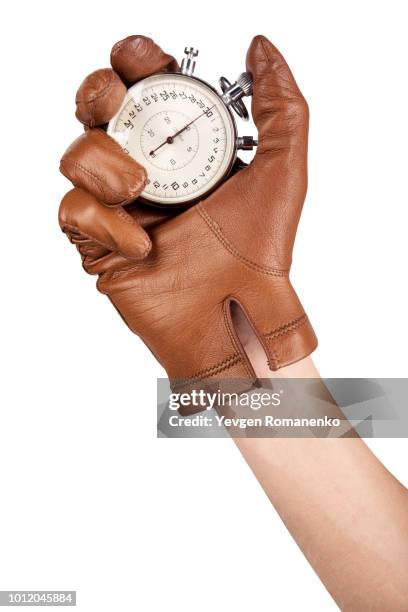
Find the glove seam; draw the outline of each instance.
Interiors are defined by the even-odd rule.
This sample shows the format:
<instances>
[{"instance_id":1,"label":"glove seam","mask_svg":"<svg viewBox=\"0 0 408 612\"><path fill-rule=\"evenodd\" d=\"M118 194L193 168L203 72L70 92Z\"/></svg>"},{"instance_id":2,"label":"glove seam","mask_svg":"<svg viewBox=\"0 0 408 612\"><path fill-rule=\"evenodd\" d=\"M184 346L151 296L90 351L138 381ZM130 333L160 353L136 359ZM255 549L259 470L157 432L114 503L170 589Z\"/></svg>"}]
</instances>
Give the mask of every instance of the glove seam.
<instances>
[{"instance_id":1,"label":"glove seam","mask_svg":"<svg viewBox=\"0 0 408 612\"><path fill-rule=\"evenodd\" d=\"M115 249L110 245L86 233L76 226L64 222L62 230L65 234L67 232L64 230L72 231L76 232L87 239L100 245L107 249L111 253L116 253L126 259L130 261L137 259L139 262L139 256L136 258L132 258L126 255L121 251L119 249ZM141 253L140 257L141 259L145 257L149 251L151 246L150 241L149 241L144 249ZM68 236L70 240L70 242L72 237Z\"/></svg>"},{"instance_id":2,"label":"glove seam","mask_svg":"<svg viewBox=\"0 0 408 612\"><path fill-rule=\"evenodd\" d=\"M305 313L300 316L292 321L288 322L273 330L262 335L268 340L271 340L276 338L287 333L294 331L307 322L308 318Z\"/></svg>"},{"instance_id":3,"label":"glove seam","mask_svg":"<svg viewBox=\"0 0 408 612\"><path fill-rule=\"evenodd\" d=\"M221 362L209 368L201 370L192 376L188 378L183 379L173 382L174 387L181 386L201 380L207 376L217 374L233 366L242 361L242 357L238 353L234 353L234 354L227 358Z\"/></svg>"},{"instance_id":4,"label":"glove seam","mask_svg":"<svg viewBox=\"0 0 408 612\"><path fill-rule=\"evenodd\" d=\"M101 91L97 94L88 98L76 98L76 104L81 103L90 103L94 104L95 101L108 94L112 88L114 81L114 77L115 73L112 69L109 74L109 79Z\"/></svg>"},{"instance_id":5,"label":"glove seam","mask_svg":"<svg viewBox=\"0 0 408 612\"><path fill-rule=\"evenodd\" d=\"M295 319L277 328L263 335L269 347L270 354L269 367L274 371L278 370L281 366L281 361L277 355L276 351L272 348L272 343L275 339L285 335L296 331L302 326L308 322L308 317L304 312L302 315Z\"/></svg>"},{"instance_id":6,"label":"glove seam","mask_svg":"<svg viewBox=\"0 0 408 612\"><path fill-rule=\"evenodd\" d=\"M232 255L248 267L260 273L278 277L288 277L289 270L285 269L270 268L256 263L252 261L240 253L230 242L214 219L204 210L201 204L197 204L197 208L198 212L202 218L219 241Z\"/></svg>"},{"instance_id":7,"label":"glove seam","mask_svg":"<svg viewBox=\"0 0 408 612\"><path fill-rule=\"evenodd\" d=\"M112 252L112 247L106 243L96 239L88 234L79 229L78 227L67 223L64 223L61 229L65 233L72 231L73 231L79 234L89 240L93 242L95 242L99 244L111 252ZM71 236L67 236L70 240L71 242Z\"/></svg>"},{"instance_id":8,"label":"glove seam","mask_svg":"<svg viewBox=\"0 0 408 612\"><path fill-rule=\"evenodd\" d=\"M117 191L103 182L101 178L93 173L89 170L77 162L66 158L63 158L60 163L61 167L64 168L67 164L72 166L76 169L78 169L83 172L91 178L99 187L102 192L104 200L106 201L106 194L105 190L106 188L114 195L120 198L121 201L116 204L125 204L130 202L134 198L134 194L140 190L138 189L133 190L127 195L123 194Z\"/></svg>"},{"instance_id":9,"label":"glove seam","mask_svg":"<svg viewBox=\"0 0 408 612\"><path fill-rule=\"evenodd\" d=\"M115 139L108 135L104 130L99 127L95 127L92 131L101 133L105 142L99 145L102 149L108 153L111 147L115 148L120 156L124 156L128 162L137 166L137 170L143 172L143 177L142 182L144 187L147 182L147 174L145 168L128 155ZM141 190L140 185L135 188L130 188L129 194L130 194L129 198L122 203L124 204L131 203L137 196ZM129 176L133 179L135 178L135 174L128 170L122 170L121 173L125 175ZM108 189L120 196L121 196L120 192L115 191L114 189L108 186ZM108 139L108 141L106 140L106 135Z\"/></svg>"}]
</instances>

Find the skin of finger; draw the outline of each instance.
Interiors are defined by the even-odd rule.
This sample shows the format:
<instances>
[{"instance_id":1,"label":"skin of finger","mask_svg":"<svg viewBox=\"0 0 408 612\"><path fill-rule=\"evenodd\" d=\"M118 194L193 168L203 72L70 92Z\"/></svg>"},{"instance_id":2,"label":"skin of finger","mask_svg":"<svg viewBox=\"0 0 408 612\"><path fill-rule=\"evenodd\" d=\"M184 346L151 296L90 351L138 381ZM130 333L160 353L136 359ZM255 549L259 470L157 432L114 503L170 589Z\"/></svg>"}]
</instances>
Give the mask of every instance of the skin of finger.
<instances>
[{"instance_id":1,"label":"skin of finger","mask_svg":"<svg viewBox=\"0 0 408 612\"><path fill-rule=\"evenodd\" d=\"M126 84L132 84L141 79L158 72L162 72L166 71L173 72L178 70L178 65L175 59L170 55L164 52L151 38L140 35L132 35L116 43L113 47L111 53L111 64L114 70L122 79Z\"/></svg>"},{"instance_id":2,"label":"skin of finger","mask_svg":"<svg viewBox=\"0 0 408 612\"><path fill-rule=\"evenodd\" d=\"M110 68L96 70L96 71L87 76L81 84L76 95L76 117L83 125L90 128L106 124L118 112L126 93L126 87L118 75Z\"/></svg>"},{"instance_id":3,"label":"skin of finger","mask_svg":"<svg viewBox=\"0 0 408 612\"><path fill-rule=\"evenodd\" d=\"M136 220L121 207L109 208L100 203L94 196L82 189L76 187L64 196L59 209L59 223L62 230L76 243L80 243L84 239L103 247L109 251L118 253L129 259L144 259L151 249L151 243L149 237Z\"/></svg>"},{"instance_id":4,"label":"skin of finger","mask_svg":"<svg viewBox=\"0 0 408 612\"><path fill-rule=\"evenodd\" d=\"M147 181L146 170L130 156L125 153L118 143L102 130L96 128L88 130L73 142L63 155L60 165L61 172L76 186L84 189L108 206L123 206L135 200L143 190Z\"/></svg>"}]
</instances>

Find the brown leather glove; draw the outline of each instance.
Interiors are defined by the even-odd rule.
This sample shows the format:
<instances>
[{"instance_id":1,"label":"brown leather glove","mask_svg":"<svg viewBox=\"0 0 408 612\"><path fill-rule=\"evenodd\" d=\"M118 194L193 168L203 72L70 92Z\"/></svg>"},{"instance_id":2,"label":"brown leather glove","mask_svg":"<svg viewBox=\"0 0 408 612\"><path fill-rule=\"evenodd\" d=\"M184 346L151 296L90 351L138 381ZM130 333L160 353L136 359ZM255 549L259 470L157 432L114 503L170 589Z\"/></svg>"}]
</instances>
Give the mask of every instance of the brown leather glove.
<instances>
[{"instance_id":1,"label":"brown leather glove","mask_svg":"<svg viewBox=\"0 0 408 612\"><path fill-rule=\"evenodd\" d=\"M256 36L252 42L247 55L247 69L254 75L252 113L259 132L259 146L252 164L238 172L205 200L176 216L174 212L162 211L133 202L145 184L145 171L100 129L88 129L67 151L61 160L61 171L78 187L64 196L59 213L60 227L77 246L87 272L99 275L97 288L107 295L132 331L140 336L166 370L175 388L210 378L255 378L254 373L232 325L230 307L234 301L242 308L264 348L271 368L275 370L305 357L315 349L317 341L309 321L289 280L293 243L307 187L307 157L308 111L307 105L285 61L276 48L264 36ZM77 117L90 128L107 122L118 110L127 85L159 70L174 69L175 61L147 38L135 36L114 45L111 57L113 70L97 71L83 82L77 96Z\"/></svg>"}]
</instances>

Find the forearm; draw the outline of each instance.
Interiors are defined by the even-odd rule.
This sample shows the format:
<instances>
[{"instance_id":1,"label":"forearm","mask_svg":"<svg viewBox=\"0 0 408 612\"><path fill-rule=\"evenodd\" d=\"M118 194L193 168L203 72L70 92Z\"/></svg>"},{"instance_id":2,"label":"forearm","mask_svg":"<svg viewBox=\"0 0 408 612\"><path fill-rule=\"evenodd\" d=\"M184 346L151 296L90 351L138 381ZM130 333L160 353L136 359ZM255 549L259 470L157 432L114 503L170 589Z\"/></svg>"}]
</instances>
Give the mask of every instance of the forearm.
<instances>
[{"instance_id":1,"label":"forearm","mask_svg":"<svg viewBox=\"0 0 408 612\"><path fill-rule=\"evenodd\" d=\"M342 609L364 610L371 609L400 611L408 609L408 503L407 492L379 462L360 439L255 439L237 438L235 442L292 535L327 588Z\"/></svg>"},{"instance_id":2,"label":"forearm","mask_svg":"<svg viewBox=\"0 0 408 612\"><path fill-rule=\"evenodd\" d=\"M359 437L334 439L310 438L235 438L236 444L292 535L319 576L340 607L347 610L366 610L397 611L408 610L408 492L382 465ZM246 349L259 377L319 377L311 358L272 374L267 367L264 354L256 342L243 334Z\"/></svg>"}]
</instances>

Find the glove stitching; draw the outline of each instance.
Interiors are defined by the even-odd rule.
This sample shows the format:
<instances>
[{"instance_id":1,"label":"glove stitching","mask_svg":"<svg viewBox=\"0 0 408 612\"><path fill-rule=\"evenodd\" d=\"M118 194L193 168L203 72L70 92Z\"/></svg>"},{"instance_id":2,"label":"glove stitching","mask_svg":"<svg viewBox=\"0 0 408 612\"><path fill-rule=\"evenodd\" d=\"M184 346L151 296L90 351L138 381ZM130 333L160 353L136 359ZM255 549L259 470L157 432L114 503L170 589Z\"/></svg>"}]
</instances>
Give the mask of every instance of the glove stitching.
<instances>
[{"instance_id":1,"label":"glove stitching","mask_svg":"<svg viewBox=\"0 0 408 612\"><path fill-rule=\"evenodd\" d=\"M234 354L218 364L206 369L200 371L188 378L180 380L177 380L177 382L173 383L175 388L183 385L201 380L207 376L219 373L231 367L242 360L241 356L237 354Z\"/></svg>"},{"instance_id":2,"label":"glove stitching","mask_svg":"<svg viewBox=\"0 0 408 612\"><path fill-rule=\"evenodd\" d=\"M136 221L135 221L123 208L119 207L115 209L116 215L123 221L131 225L138 225Z\"/></svg>"},{"instance_id":3,"label":"glove stitching","mask_svg":"<svg viewBox=\"0 0 408 612\"><path fill-rule=\"evenodd\" d=\"M85 233L76 226L66 223L65 222L61 230L65 233L67 233L66 229L67 230L76 232L80 234L80 236L84 236L84 237L92 242L95 242L99 244L107 249L111 252L113 252L112 246L97 239ZM67 237L70 239L70 236Z\"/></svg>"},{"instance_id":4,"label":"glove stitching","mask_svg":"<svg viewBox=\"0 0 408 612\"><path fill-rule=\"evenodd\" d=\"M260 273L278 277L284 277L288 276L288 270L271 268L257 264L244 256L231 244L213 218L202 208L201 204L197 204L197 209L200 215L209 227L213 233L227 250L242 263L248 267Z\"/></svg>"},{"instance_id":5,"label":"glove stitching","mask_svg":"<svg viewBox=\"0 0 408 612\"><path fill-rule=\"evenodd\" d=\"M63 167L69 164L75 168L83 172L99 185L101 191L106 202L106 197L105 193L104 186L114 195L120 198L122 201L118 203L127 203L127 201L133 198L134 193L138 191L137 189L131 191L126 195L119 192L102 181L102 179L77 162L66 158L61 160L61 166Z\"/></svg>"},{"instance_id":6,"label":"glove stitching","mask_svg":"<svg viewBox=\"0 0 408 612\"><path fill-rule=\"evenodd\" d=\"M88 122L88 126L91 128L93 128L94 127L96 123L95 119L96 111L96 105L94 99L91 103L92 111L90 114L90 118Z\"/></svg>"},{"instance_id":7,"label":"glove stitching","mask_svg":"<svg viewBox=\"0 0 408 612\"><path fill-rule=\"evenodd\" d=\"M112 70L109 75L109 79L108 81L101 91L97 94L88 98L78 98L76 99L76 103L94 103L95 101L109 93L112 87L114 80L114 73Z\"/></svg>"},{"instance_id":8,"label":"glove stitching","mask_svg":"<svg viewBox=\"0 0 408 612\"><path fill-rule=\"evenodd\" d=\"M125 157L123 161L128 165L135 165L137 171L143 174L142 179L139 179L144 188L147 182L147 176L145 168L128 155L115 139L108 135L100 128L96 128L92 131L102 133L104 141L98 144L102 150L106 151L108 155L111 153L111 147L116 148L116 150L122 158ZM130 194L132 199L137 196L140 190L140 185L137 185L134 189L130 188ZM129 176L133 179L136 177L133 171L121 169L121 174ZM106 140L106 136L108 136L108 140Z\"/></svg>"},{"instance_id":9,"label":"glove stitching","mask_svg":"<svg viewBox=\"0 0 408 612\"><path fill-rule=\"evenodd\" d=\"M60 161L61 168L65 168L67 173L69 174L69 170L65 166L70 165L76 170L81 170L84 174L88 175L92 182L96 184L99 189L102 193L102 197L106 202L106 196L102 181L99 177L95 175L80 164L71 160L65 158ZM80 186L76 180L76 182L70 178L75 186Z\"/></svg>"},{"instance_id":10,"label":"glove stitching","mask_svg":"<svg viewBox=\"0 0 408 612\"><path fill-rule=\"evenodd\" d=\"M118 254L127 260L131 261L134 259L140 260L138 255L137 258L130 257L111 245L109 245L94 237L84 232L76 226L65 223L63 224L62 231L67 234L66 230L76 232L87 239L104 247L111 253L116 253ZM142 259L146 256L150 249L152 244L148 241L144 249L140 254L140 259ZM70 239L70 236L67 237Z\"/></svg>"},{"instance_id":11,"label":"glove stitching","mask_svg":"<svg viewBox=\"0 0 408 612\"><path fill-rule=\"evenodd\" d=\"M275 338L295 330L306 322L308 317L304 314L299 317L263 335L266 339L271 340Z\"/></svg>"},{"instance_id":12,"label":"glove stitching","mask_svg":"<svg viewBox=\"0 0 408 612\"><path fill-rule=\"evenodd\" d=\"M121 146L115 139L108 135L107 135L105 131L100 128L94 128L92 131L96 133L101 133L103 141L98 144L100 148L107 152L108 156L110 154L112 148L116 148L116 150L122 158L126 165L134 165L137 171L143 173L143 186L145 186L147 181L147 176L145 168L142 166L128 154L124 150ZM134 172L127 170L122 169L121 173L129 176L133 179L135 175ZM131 190L132 195L138 192L139 188L138 186L136 189Z\"/></svg>"}]
</instances>

